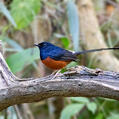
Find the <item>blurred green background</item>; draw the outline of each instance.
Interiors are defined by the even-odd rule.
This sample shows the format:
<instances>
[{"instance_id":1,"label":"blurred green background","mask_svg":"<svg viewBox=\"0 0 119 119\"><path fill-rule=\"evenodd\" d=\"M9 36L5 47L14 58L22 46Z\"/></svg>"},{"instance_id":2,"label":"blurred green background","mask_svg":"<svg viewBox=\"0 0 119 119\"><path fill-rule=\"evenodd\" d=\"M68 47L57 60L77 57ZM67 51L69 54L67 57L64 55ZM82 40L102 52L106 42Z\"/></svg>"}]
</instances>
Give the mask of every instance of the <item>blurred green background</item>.
<instances>
[{"instance_id":1,"label":"blurred green background","mask_svg":"<svg viewBox=\"0 0 119 119\"><path fill-rule=\"evenodd\" d=\"M2 42L3 49L3 54L12 72L17 76L21 78L28 77L40 77L45 76L52 73L52 71L46 68L41 62L39 57L39 53L38 49L33 47L33 43L38 43L44 41L48 41L66 49L70 50L77 51L85 49L84 44L88 44L85 41L85 35L82 39L83 33L81 26L82 25L80 21L79 7L80 1L78 0L24 0L0 0L0 39ZM119 119L119 102L111 99L99 98L72 97L68 98L59 97L55 97L37 103L16 105L5 110L0 113L0 119L62 119ZM94 8L95 9L91 9L95 12L95 17L98 22L99 29L104 37L105 44L109 47L114 47L119 46L119 16L118 12L119 8L119 0L89 0L89 3L93 4ZM93 58L88 58L87 55L81 55L80 58L80 65L84 65L90 68L99 68L93 64ZM114 57L119 58L119 52L113 52ZM79 64L73 62L66 67L71 67ZM90 43L90 48L92 45L92 50L96 39L92 39L95 41ZM111 64L105 64L104 68L105 66ZM108 70L113 70L112 68ZM20 117L17 115L20 114Z\"/></svg>"}]
</instances>

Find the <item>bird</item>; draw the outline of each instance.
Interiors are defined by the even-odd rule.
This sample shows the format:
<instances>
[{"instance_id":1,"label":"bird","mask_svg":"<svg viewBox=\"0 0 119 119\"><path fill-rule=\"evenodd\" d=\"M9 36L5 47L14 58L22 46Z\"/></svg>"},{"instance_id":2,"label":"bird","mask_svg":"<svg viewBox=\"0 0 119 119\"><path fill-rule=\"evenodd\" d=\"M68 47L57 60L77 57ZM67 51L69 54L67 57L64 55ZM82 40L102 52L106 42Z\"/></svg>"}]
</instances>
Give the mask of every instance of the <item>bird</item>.
<instances>
[{"instance_id":1,"label":"bird","mask_svg":"<svg viewBox=\"0 0 119 119\"><path fill-rule=\"evenodd\" d=\"M63 48L57 46L49 42L42 42L38 44L33 44L38 47L40 51L40 58L43 64L47 66L49 68L53 70L59 70L67 66L69 63L73 61L77 62L78 56L82 54L86 54L87 53L100 51L107 50L119 50L119 47L107 48L94 49L81 51L77 52L72 52Z\"/></svg>"}]
</instances>

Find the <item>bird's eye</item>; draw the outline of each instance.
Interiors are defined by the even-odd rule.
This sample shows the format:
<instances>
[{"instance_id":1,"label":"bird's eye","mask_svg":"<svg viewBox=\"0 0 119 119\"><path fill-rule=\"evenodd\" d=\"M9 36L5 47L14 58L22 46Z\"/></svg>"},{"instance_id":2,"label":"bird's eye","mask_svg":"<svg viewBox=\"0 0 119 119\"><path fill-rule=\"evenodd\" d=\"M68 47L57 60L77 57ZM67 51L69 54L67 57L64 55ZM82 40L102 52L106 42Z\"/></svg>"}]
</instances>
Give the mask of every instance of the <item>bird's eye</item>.
<instances>
[{"instance_id":1,"label":"bird's eye","mask_svg":"<svg viewBox=\"0 0 119 119\"><path fill-rule=\"evenodd\" d=\"M46 44L43 44L43 46L46 46Z\"/></svg>"}]
</instances>

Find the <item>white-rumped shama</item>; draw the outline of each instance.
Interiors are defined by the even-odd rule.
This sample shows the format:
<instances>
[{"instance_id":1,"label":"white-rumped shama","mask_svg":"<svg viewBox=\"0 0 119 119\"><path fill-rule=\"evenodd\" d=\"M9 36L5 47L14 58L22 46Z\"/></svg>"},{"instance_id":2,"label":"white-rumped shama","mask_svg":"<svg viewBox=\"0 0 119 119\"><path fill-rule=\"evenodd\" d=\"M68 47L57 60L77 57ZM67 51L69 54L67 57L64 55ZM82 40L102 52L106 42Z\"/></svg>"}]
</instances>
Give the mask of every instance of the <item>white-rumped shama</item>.
<instances>
[{"instance_id":1,"label":"white-rumped shama","mask_svg":"<svg viewBox=\"0 0 119 119\"><path fill-rule=\"evenodd\" d=\"M41 60L43 63L44 64L49 68L53 69L54 70L58 70L63 68L72 61L77 61L79 55L82 54L86 54L86 53L99 51L106 50L114 50L118 49L119 51L119 47L111 48L107 48L95 49L87 50L76 52L72 53L74 52L69 51L54 45L48 42L42 42L38 44L33 44L38 47L40 51L40 56Z\"/></svg>"}]
</instances>

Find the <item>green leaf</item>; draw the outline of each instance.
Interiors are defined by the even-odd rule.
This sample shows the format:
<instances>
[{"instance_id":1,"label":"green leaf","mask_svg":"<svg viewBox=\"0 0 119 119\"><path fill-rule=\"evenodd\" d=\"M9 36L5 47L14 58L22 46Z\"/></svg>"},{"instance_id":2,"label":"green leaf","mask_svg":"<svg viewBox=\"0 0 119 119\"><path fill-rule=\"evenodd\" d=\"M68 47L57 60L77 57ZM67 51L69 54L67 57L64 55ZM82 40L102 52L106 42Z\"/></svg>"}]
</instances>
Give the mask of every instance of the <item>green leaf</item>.
<instances>
[{"instance_id":1,"label":"green leaf","mask_svg":"<svg viewBox=\"0 0 119 119\"><path fill-rule=\"evenodd\" d=\"M108 117L106 118L108 119L119 119L119 114L115 113L113 113Z\"/></svg>"},{"instance_id":2,"label":"green leaf","mask_svg":"<svg viewBox=\"0 0 119 119\"><path fill-rule=\"evenodd\" d=\"M17 25L17 28L20 29L27 27L32 21L34 18L38 13L40 9L40 0L13 0L13 2L11 4L11 13Z\"/></svg>"},{"instance_id":3,"label":"green leaf","mask_svg":"<svg viewBox=\"0 0 119 119\"><path fill-rule=\"evenodd\" d=\"M90 111L94 114L96 111L97 107L96 103L92 102L88 103L87 102L87 107L89 111Z\"/></svg>"},{"instance_id":4,"label":"green leaf","mask_svg":"<svg viewBox=\"0 0 119 119\"><path fill-rule=\"evenodd\" d=\"M4 119L4 115L0 115L0 119Z\"/></svg>"},{"instance_id":5,"label":"green leaf","mask_svg":"<svg viewBox=\"0 0 119 119\"><path fill-rule=\"evenodd\" d=\"M65 37L63 37L59 39L61 40L63 45L64 45L64 48L68 48L70 43L69 39Z\"/></svg>"},{"instance_id":6,"label":"green leaf","mask_svg":"<svg viewBox=\"0 0 119 119\"><path fill-rule=\"evenodd\" d=\"M95 118L96 119L103 119L103 114L102 113L98 113Z\"/></svg>"},{"instance_id":7,"label":"green leaf","mask_svg":"<svg viewBox=\"0 0 119 119\"><path fill-rule=\"evenodd\" d=\"M79 112L80 112L80 111L84 106L84 104L71 104L67 106L66 106L61 113L60 119L71 119L71 117Z\"/></svg>"},{"instance_id":8,"label":"green leaf","mask_svg":"<svg viewBox=\"0 0 119 119\"><path fill-rule=\"evenodd\" d=\"M116 0L116 2L119 2L119 0Z\"/></svg>"},{"instance_id":9,"label":"green leaf","mask_svg":"<svg viewBox=\"0 0 119 119\"><path fill-rule=\"evenodd\" d=\"M16 24L10 13L6 7L1 1L0 3L0 12L2 12L4 14L14 27L16 27Z\"/></svg>"},{"instance_id":10,"label":"green leaf","mask_svg":"<svg viewBox=\"0 0 119 119\"><path fill-rule=\"evenodd\" d=\"M15 49L18 51L20 51L24 49L15 41L7 37L4 37L3 40L5 41Z\"/></svg>"},{"instance_id":11,"label":"green leaf","mask_svg":"<svg viewBox=\"0 0 119 119\"><path fill-rule=\"evenodd\" d=\"M68 0L67 5L67 12L69 27L70 32L73 42L74 50L77 51L79 50L79 22L78 11L76 6L73 0Z\"/></svg>"},{"instance_id":12,"label":"green leaf","mask_svg":"<svg viewBox=\"0 0 119 119\"><path fill-rule=\"evenodd\" d=\"M106 98L102 98L103 100L105 99L106 101L115 102L117 100L113 99ZM101 99L101 98L100 98L100 99Z\"/></svg>"},{"instance_id":13,"label":"green leaf","mask_svg":"<svg viewBox=\"0 0 119 119\"><path fill-rule=\"evenodd\" d=\"M23 50L20 52L14 54L7 57L6 62L7 60L8 65L13 73L19 72L20 71L27 65L33 63L34 60L39 59L39 53L38 48L28 48L30 49Z\"/></svg>"},{"instance_id":14,"label":"green leaf","mask_svg":"<svg viewBox=\"0 0 119 119\"><path fill-rule=\"evenodd\" d=\"M66 66L66 68L70 68L76 66L77 64L77 62L73 62L73 60L71 63Z\"/></svg>"},{"instance_id":15,"label":"green leaf","mask_svg":"<svg viewBox=\"0 0 119 119\"><path fill-rule=\"evenodd\" d=\"M70 99L77 102L85 103L89 103L89 102L88 98L82 97L71 97Z\"/></svg>"}]
</instances>

